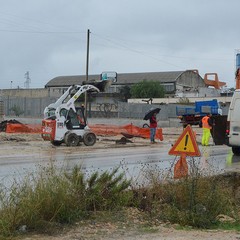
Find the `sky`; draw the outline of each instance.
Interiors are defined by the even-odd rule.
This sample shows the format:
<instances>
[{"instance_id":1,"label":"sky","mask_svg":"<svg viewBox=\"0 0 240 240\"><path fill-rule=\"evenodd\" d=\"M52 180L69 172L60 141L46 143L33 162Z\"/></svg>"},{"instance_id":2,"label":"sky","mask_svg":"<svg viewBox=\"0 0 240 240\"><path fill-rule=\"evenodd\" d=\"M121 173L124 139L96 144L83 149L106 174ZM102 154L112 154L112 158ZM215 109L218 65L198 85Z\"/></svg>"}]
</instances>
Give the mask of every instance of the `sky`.
<instances>
[{"instance_id":1,"label":"sky","mask_svg":"<svg viewBox=\"0 0 240 240\"><path fill-rule=\"evenodd\" d=\"M43 88L53 78L60 76L85 75L87 62L87 31L90 30L89 41L89 57L88 74L100 74L104 71L113 71L119 73L131 73L177 71L182 71L192 69L197 69L202 77L207 73L217 73L220 81L226 82L228 87L235 87L234 75L235 71L236 53L240 51L240 37L239 22L240 0L121 0L4 0L0 0L1 5L0 12L0 89L21 88Z\"/></svg>"}]
</instances>

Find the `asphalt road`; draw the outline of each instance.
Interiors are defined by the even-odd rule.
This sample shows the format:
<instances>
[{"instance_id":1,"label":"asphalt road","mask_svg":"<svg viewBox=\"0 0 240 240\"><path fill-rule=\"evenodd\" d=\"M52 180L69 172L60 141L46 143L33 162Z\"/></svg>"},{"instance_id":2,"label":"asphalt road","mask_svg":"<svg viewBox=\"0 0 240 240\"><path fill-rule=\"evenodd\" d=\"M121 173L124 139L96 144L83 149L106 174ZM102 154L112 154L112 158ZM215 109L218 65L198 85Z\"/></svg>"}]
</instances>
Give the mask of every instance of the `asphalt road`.
<instances>
[{"instance_id":1,"label":"asphalt road","mask_svg":"<svg viewBox=\"0 0 240 240\"><path fill-rule=\"evenodd\" d=\"M15 178L21 178L30 172L37 171L37 167L52 164L60 168L65 167L70 168L77 164L82 166L82 169L88 174L97 171L110 171L114 168L119 167L119 171L123 171L126 175L127 178L131 178L135 181L145 181L150 172L156 172L161 179L172 175L174 165L179 158L179 156L168 155L169 145L160 143L154 146L126 147L99 149L92 149L89 151L82 151L76 148L70 148L62 147L54 148L50 147L44 150L36 151L31 151L31 144L28 151L26 150L29 146L25 146L25 151L21 153L21 146L17 147L9 146L8 152L13 152L10 154L0 154L0 178L2 183L7 184ZM199 146L202 156L187 158L189 166L197 166L202 172L207 174L220 173L226 171L236 171L240 170L240 157L232 156L230 147L224 146L215 146L203 147ZM7 150L5 145L3 150Z\"/></svg>"}]
</instances>

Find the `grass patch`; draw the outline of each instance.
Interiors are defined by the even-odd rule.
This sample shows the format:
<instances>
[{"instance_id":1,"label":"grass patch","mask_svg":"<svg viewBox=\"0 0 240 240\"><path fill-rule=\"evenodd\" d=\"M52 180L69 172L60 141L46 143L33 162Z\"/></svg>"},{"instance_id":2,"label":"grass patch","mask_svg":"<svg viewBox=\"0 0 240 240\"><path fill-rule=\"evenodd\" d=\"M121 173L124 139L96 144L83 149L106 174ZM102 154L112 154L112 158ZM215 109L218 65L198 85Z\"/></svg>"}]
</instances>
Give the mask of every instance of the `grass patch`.
<instances>
[{"instance_id":1,"label":"grass patch","mask_svg":"<svg viewBox=\"0 0 240 240\"><path fill-rule=\"evenodd\" d=\"M175 224L179 228L215 228L227 230L240 230L239 219L239 190L240 176L201 176L197 170L193 171L186 177L178 180L168 179L163 182L158 176L154 176L154 172L148 175L153 179L147 187L133 187L130 181L126 180L123 173L118 174L118 167L110 172L106 171L102 173L94 172L87 177L82 171L80 166L76 166L70 171L51 166L44 168L40 168L38 174L30 174L20 182L15 180L10 188L6 189L2 186L0 190L0 238L5 239L31 232L44 233L55 233L59 231L65 226L77 223L101 224L108 227L113 223L117 223L117 228L123 231L132 227L142 232L153 233L158 231L157 225L165 223ZM217 216L224 215L230 217L235 222L221 222Z\"/></svg>"},{"instance_id":2,"label":"grass patch","mask_svg":"<svg viewBox=\"0 0 240 240\"><path fill-rule=\"evenodd\" d=\"M3 236L12 236L19 233L23 228L27 228L28 231L47 232L53 231L58 228L63 224L70 224L83 219L87 219L90 215L97 211L113 211L121 208L127 204L131 196L126 190L129 186L130 182L124 179L123 174L117 174L118 169L115 169L111 172L103 172L102 174L94 173L87 179L85 179L80 166L75 166L71 172L64 170L57 170L54 167L42 168L37 176L32 175L28 175L20 184L15 181L8 191L2 187L0 201L1 206L0 213L0 234Z\"/></svg>"},{"instance_id":3,"label":"grass patch","mask_svg":"<svg viewBox=\"0 0 240 240\"><path fill-rule=\"evenodd\" d=\"M164 181L156 181L157 177L153 177L154 181L146 188L133 189L135 199L134 204L139 206L144 211L148 212L150 217L153 219L157 219L164 222L176 223L182 226L191 226L195 228L203 228L205 229L212 228L219 225L220 221L218 218L219 215L225 215L234 219L239 224L239 200L235 196L237 187L238 189L239 179L222 176L202 176L196 166L194 164L194 170L186 177L177 180L167 179Z\"/></svg>"}]
</instances>

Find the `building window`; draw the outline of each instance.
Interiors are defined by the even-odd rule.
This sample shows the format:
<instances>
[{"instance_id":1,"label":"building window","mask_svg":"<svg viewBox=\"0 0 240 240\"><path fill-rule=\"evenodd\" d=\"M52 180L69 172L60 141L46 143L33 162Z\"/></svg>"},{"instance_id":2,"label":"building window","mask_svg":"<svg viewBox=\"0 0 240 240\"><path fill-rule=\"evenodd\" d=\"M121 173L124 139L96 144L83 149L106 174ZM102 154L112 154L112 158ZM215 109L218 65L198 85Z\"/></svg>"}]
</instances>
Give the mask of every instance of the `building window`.
<instances>
[{"instance_id":1,"label":"building window","mask_svg":"<svg viewBox=\"0 0 240 240\"><path fill-rule=\"evenodd\" d=\"M173 83L163 83L161 84L164 88L166 93L173 92L175 91L175 84Z\"/></svg>"}]
</instances>

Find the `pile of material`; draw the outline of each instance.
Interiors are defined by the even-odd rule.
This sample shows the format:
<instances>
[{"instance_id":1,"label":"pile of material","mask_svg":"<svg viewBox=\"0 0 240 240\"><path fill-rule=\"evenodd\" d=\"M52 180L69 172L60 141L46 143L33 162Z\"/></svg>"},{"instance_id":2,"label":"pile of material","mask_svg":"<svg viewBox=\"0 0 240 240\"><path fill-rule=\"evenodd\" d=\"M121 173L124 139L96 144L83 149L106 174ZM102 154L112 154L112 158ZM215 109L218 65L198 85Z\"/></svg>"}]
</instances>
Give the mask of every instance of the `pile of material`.
<instances>
[{"instance_id":1,"label":"pile of material","mask_svg":"<svg viewBox=\"0 0 240 240\"><path fill-rule=\"evenodd\" d=\"M0 131L2 132L6 132L7 126L7 124L22 124L20 122L14 119L12 120L5 120L0 123Z\"/></svg>"}]
</instances>

